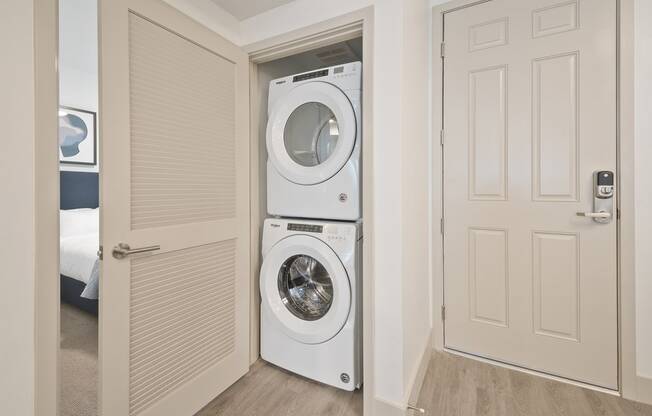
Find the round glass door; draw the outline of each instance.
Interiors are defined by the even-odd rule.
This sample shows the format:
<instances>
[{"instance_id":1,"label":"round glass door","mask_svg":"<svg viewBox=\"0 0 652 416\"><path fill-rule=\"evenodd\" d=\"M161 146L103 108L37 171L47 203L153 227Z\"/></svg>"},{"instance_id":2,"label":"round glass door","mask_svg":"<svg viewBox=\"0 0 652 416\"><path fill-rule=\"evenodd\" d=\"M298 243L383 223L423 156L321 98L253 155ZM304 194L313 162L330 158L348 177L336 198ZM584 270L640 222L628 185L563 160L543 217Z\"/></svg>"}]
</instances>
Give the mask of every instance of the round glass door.
<instances>
[{"instance_id":1,"label":"round glass door","mask_svg":"<svg viewBox=\"0 0 652 416\"><path fill-rule=\"evenodd\" d=\"M307 321L314 321L323 317L329 310L333 301L333 283L325 267L316 259L307 255L296 255L289 258L282 264L278 276L278 288L281 299L286 308L297 318Z\"/></svg>"},{"instance_id":2,"label":"round glass door","mask_svg":"<svg viewBox=\"0 0 652 416\"><path fill-rule=\"evenodd\" d=\"M358 128L354 108L344 92L333 85L325 82L312 82L298 86L279 99L274 105L268 121L266 136L267 153L270 161L279 174L291 182L303 185L311 185L323 182L331 178L344 167L352 153L356 142Z\"/></svg>"},{"instance_id":3,"label":"round glass door","mask_svg":"<svg viewBox=\"0 0 652 416\"><path fill-rule=\"evenodd\" d=\"M316 344L324 342L335 336L343 327L348 319L352 301L352 294L348 274L339 258L327 244L315 237L304 235L291 235L277 242L266 255L261 266L260 279L261 305L262 311L269 323L295 340L308 344Z\"/></svg>"},{"instance_id":4,"label":"round glass door","mask_svg":"<svg viewBox=\"0 0 652 416\"><path fill-rule=\"evenodd\" d=\"M337 145L339 137L339 128L336 116L328 107L321 103L315 102L309 102L299 106L291 113L285 126L284 135L284 143L287 152L294 162L305 167L311 167L319 165L326 161L333 153Z\"/></svg>"}]
</instances>

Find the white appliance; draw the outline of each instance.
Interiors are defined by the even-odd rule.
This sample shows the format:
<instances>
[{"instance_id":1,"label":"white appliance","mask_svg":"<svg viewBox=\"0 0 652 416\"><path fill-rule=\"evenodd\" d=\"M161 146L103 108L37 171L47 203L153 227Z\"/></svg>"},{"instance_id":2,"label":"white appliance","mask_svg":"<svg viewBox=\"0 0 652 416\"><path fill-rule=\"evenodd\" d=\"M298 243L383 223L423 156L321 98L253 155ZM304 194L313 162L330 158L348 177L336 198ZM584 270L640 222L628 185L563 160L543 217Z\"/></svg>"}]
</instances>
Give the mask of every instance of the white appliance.
<instances>
[{"instance_id":1,"label":"white appliance","mask_svg":"<svg viewBox=\"0 0 652 416\"><path fill-rule=\"evenodd\" d=\"M361 293L362 227L361 223L347 223L276 219L267 219L264 224L262 249L263 261L260 277L261 307L261 355L264 360L305 377L349 391L359 387L362 383Z\"/></svg>"},{"instance_id":2,"label":"white appliance","mask_svg":"<svg viewBox=\"0 0 652 416\"><path fill-rule=\"evenodd\" d=\"M345 220L358 220L361 216L361 78L362 66L360 61L272 80L270 84L266 144L268 154L267 167L267 209L269 214L276 216Z\"/></svg>"}]
</instances>

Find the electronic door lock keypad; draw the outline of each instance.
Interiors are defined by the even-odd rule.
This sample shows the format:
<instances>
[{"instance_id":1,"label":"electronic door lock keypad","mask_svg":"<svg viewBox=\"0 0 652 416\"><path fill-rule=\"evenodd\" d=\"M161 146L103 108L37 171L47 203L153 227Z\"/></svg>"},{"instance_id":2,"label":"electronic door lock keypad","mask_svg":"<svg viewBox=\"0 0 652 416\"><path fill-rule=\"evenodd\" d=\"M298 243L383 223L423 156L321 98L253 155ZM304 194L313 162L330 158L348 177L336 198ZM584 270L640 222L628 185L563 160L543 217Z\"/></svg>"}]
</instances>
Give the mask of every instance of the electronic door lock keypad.
<instances>
[{"instance_id":1,"label":"electronic door lock keypad","mask_svg":"<svg viewBox=\"0 0 652 416\"><path fill-rule=\"evenodd\" d=\"M595 171L593 174L593 211L589 212L577 212L576 215L583 217L590 218L595 222L601 224L610 224L614 216L614 200L615 188L614 171L603 171Z\"/></svg>"},{"instance_id":2,"label":"electronic door lock keypad","mask_svg":"<svg viewBox=\"0 0 652 416\"><path fill-rule=\"evenodd\" d=\"M614 194L614 173L610 171L596 171L594 181L596 187L595 190L595 198L605 199L612 198Z\"/></svg>"}]
</instances>

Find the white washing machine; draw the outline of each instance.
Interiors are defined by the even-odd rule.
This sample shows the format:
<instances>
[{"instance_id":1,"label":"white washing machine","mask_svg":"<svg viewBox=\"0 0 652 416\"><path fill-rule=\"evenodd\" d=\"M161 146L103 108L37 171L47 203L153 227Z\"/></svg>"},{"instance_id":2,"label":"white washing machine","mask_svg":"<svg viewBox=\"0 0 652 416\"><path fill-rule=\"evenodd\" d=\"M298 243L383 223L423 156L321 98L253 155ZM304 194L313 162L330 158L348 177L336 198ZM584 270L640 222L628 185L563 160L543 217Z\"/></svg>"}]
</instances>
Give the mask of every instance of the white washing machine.
<instances>
[{"instance_id":1,"label":"white washing machine","mask_svg":"<svg viewBox=\"0 0 652 416\"><path fill-rule=\"evenodd\" d=\"M360 61L278 79L271 81L269 91L266 143L268 156L267 167L267 209L269 214L277 216L328 219L356 221L361 217L361 78L362 66Z\"/></svg>"},{"instance_id":2,"label":"white washing machine","mask_svg":"<svg viewBox=\"0 0 652 416\"><path fill-rule=\"evenodd\" d=\"M360 223L345 223L280 219L267 219L264 224L262 253L263 261L260 277L261 307L261 355L264 360L300 375L333 386L350 391L362 385L361 265L362 259L362 227Z\"/></svg>"}]
</instances>

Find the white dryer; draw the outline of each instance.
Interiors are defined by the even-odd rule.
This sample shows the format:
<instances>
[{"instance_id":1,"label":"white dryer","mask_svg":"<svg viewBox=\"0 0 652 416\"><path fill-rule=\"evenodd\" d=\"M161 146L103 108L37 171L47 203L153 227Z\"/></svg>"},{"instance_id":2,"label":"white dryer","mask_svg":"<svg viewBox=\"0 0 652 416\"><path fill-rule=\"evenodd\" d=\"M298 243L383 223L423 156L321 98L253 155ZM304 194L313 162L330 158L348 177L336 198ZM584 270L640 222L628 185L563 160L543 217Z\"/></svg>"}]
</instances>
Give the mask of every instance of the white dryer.
<instances>
[{"instance_id":1,"label":"white dryer","mask_svg":"<svg viewBox=\"0 0 652 416\"><path fill-rule=\"evenodd\" d=\"M353 390L362 384L361 291L362 231L360 223L315 222L281 219L267 219L264 224L263 239L263 263L260 275L261 313L261 355L264 360L305 377L346 390Z\"/></svg>"},{"instance_id":2,"label":"white dryer","mask_svg":"<svg viewBox=\"0 0 652 416\"><path fill-rule=\"evenodd\" d=\"M361 216L361 78L362 66L360 61L272 80L270 84L268 106L268 121L266 133L267 161L267 209L269 214L277 216L345 220L358 220Z\"/></svg>"}]
</instances>

